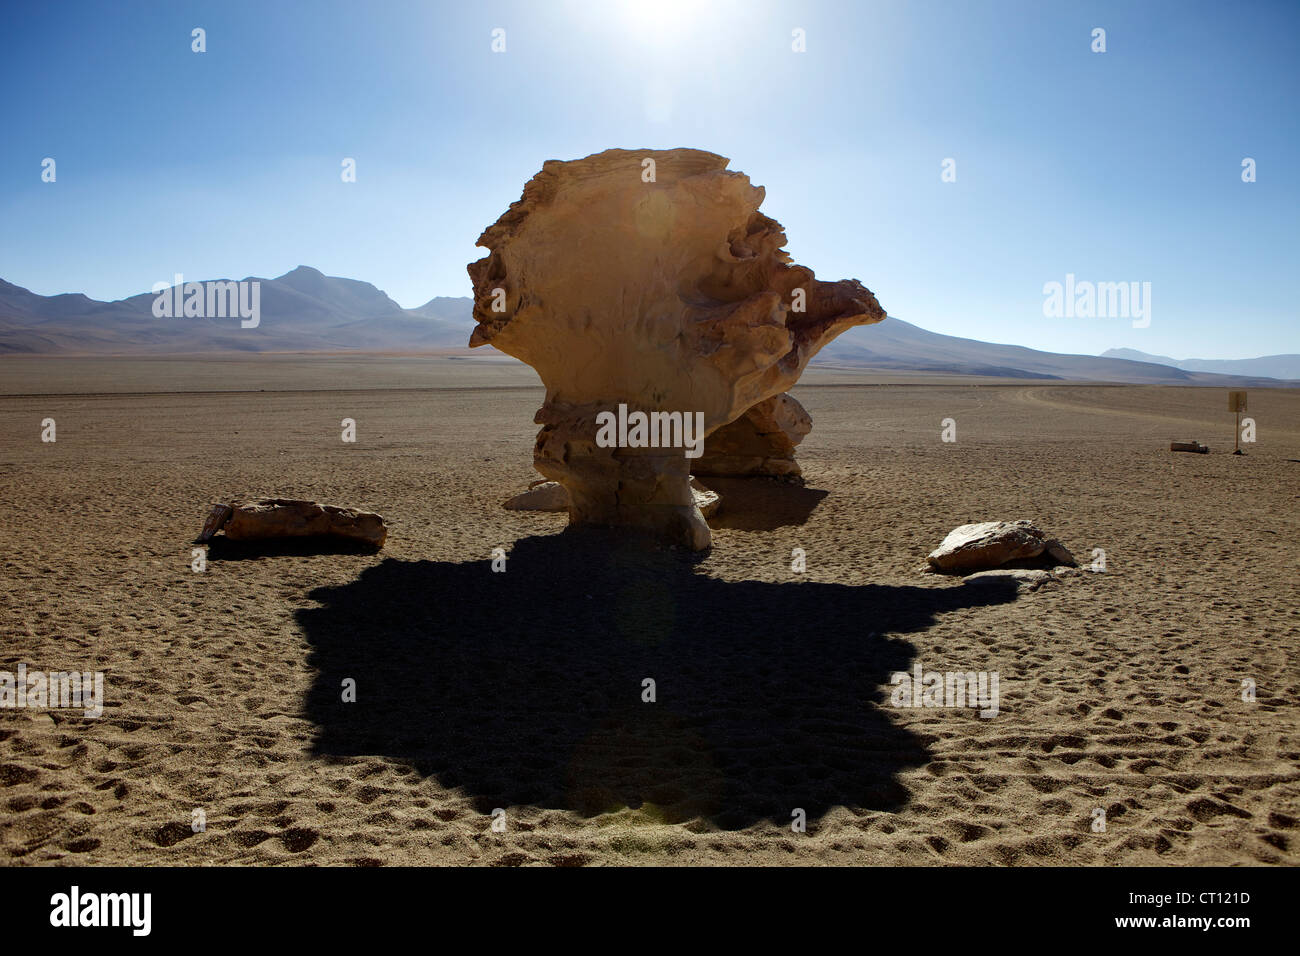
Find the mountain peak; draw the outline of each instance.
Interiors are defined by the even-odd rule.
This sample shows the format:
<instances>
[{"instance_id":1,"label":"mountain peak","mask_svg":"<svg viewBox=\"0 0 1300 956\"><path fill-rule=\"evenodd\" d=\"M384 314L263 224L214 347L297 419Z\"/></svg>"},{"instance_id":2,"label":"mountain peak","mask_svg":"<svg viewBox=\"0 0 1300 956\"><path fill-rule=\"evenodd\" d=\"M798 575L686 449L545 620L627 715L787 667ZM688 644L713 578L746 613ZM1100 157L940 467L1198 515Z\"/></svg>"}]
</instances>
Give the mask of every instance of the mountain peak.
<instances>
[{"instance_id":1,"label":"mountain peak","mask_svg":"<svg viewBox=\"0 0 1300 956\"><path fill-rule=\"evenodd\" d=\"M321 271L306 265L300 265L292 270L276 278L283 279L292 277L309 278L324 278L324 274Z\"/></svg>"}]
</instances>

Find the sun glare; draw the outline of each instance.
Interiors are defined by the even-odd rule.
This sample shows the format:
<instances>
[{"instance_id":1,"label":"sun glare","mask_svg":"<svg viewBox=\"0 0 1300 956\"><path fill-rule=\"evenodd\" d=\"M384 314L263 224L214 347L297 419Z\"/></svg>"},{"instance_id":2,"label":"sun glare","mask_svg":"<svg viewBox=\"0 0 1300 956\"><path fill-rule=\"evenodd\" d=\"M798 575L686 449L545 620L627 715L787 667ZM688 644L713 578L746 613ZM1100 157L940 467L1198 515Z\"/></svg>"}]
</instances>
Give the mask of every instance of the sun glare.
<instances>
[{"instance_id":1,"label":"sun glare","mask_svg":"<svg viewBox=\"0 0 1300 956\"><path fill-rule=\"evenodd\" d=\"M696 21L705 4L701 0L621 0L618 6L623 18L640 37L658 40L666 38Z\"/></svg>"}]
</instances>

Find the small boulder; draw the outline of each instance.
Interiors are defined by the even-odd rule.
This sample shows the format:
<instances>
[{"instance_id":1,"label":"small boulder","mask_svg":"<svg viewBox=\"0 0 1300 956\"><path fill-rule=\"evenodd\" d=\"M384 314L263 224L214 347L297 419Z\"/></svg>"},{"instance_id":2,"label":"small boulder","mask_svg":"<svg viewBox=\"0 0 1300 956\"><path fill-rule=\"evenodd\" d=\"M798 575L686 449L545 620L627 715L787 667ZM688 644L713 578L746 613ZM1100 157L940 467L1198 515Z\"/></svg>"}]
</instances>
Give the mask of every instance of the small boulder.
<instances>
[{"instance_id":1,"label":"small boulder","mask_svg":"<svg viewBox=\"0 0 1300 956\"><path fill-rule=\"evenodd\" d=\"M963 525L950 532L937 549L928 555L927 562L933 570L948 573L965 573L1000 568L1013 563L1032 562L1046 564L1077 565L1074 556L1058 541L1049 537L1026 519L1012 522L987 522Z\"/></svg>"},{"instance_id":2,"label":"small boulder","mask_svg":"<svg viewBox=\"0 0 1300 956\"><path fill-rule=\"evenodd\" d=\"M569 495L563 485L556 481L549 481L534 482L528 490L512 497L503 503L503 507L509 510L558 512L567 512L569 505Z\"/></svg>"},{"instance_id":3,"label":"small boulder","mask_svg":"<svg viewBox=\"0 0 1300 956\"><path fill-rule=\"evenodd\" d=\"M231 541L249 541L279 538L326 537L340 538L381 548L385 542L387 530L383 518L378 514L309 501L267 498L237 505L215 504L206 520L199 541L209 541L219 529Z\"/></svg>"},{"instance_id":4,"label":"small boulder","mask_svg":"<svg viewBox=\"0 0 1300 956\"><path fill-rule=\"evenodd\" d=\"M695 506L697 507L705 519L713 517L718 511L720 507L720 497L717 493L700 482L696 477L692 476L690 480L690 485Z\"/></svg>"}]
</instances>

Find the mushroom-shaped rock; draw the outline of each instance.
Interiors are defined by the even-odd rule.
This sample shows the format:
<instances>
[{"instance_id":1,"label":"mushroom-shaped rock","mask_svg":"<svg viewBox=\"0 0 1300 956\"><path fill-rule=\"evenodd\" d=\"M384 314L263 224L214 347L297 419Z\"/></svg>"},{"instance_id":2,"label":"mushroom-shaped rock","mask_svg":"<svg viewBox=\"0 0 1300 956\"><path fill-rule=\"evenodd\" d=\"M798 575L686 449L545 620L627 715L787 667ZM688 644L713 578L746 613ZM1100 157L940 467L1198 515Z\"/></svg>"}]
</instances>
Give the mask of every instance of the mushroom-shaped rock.
<instances>
[{"instance_id":1,"label":"mushroom-shaped rock","mask_svg":"<svg viewBox=\"0 0 1300 956\"><path fill-rule=\"evenodd\" d=\"M815 353L847 328L881 321L886 314L873 295L857 281L819 282L811 270L791 263L782 226L758 211L765 194L719 155L699 150L614 150L573 161L549 161L525 186L522 197L477 240L490 254L468 266L475 297L472 347L488 344L533 366L547 388L533 460L539 473L566 486L571 523L646 526L670 542L701 550L710 544L709 530L693 500L689 479L702 439L791 387ZM621 414L615 442L607 426L613 413ZM635 415L651 416L648 429L632 422Z\"/></svg>"}]
</instances>

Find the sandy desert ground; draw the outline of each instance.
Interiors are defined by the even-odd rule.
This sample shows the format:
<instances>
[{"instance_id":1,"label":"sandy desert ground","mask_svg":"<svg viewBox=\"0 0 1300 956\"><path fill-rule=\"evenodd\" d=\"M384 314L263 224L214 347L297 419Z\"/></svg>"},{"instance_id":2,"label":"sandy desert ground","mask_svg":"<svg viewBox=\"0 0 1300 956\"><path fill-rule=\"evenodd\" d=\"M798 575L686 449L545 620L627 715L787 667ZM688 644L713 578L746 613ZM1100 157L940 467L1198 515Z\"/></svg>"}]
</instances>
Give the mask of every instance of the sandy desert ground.
<instances>
[{"instance_id":1,"label":"sandy desert ground","mask_svg":"<svg viewBox=\"0 0 1300 956\"><path fill-rule=\"evenodd\" d=\"M505 512L499 502L527 485L540 387L525 367L450 357L196 360L10 359L0 361L0 668L103 670L108 700L99 720L63 711L0 710L0 861L8 865L63 864L1295 864L1300 858L1300 520L1300 391L1250 391L1259 440L1237 459L1223 390L995 383L883 384L862 373L812 370L795 392L816 423L800 454L808 487L724 481L713 550L701 558L565 528L562 515ZM191 543L211 501L269 494L375 509L389 519L389 542L380 554L213 546L206 572L191 571ZM1026 593L919 573L925 554L959 523L1030 518L1085 558L1104 548L1108 567ZM890 675L919 663L927 670L998 671L1000 713L890 707ZM1170 438L1206 440L1213 455L1170 454ZM357 443L340 441L341 418L357 420ZM941 419L956 419L957 443L940 442ZM489 570L495 547L509 552L506 574ZM790 571L792 548L806 549L807 573ZM39 440L45 417L57 421L57 442ZM656 680L657 702L640 701L644 677ZM794 808L807 812L807 833L791 832ZM356 703L340 700L346 678L357 681ZM491 830L493 809L505 809L506 832Z\"/></svg>"}]
</instances>

